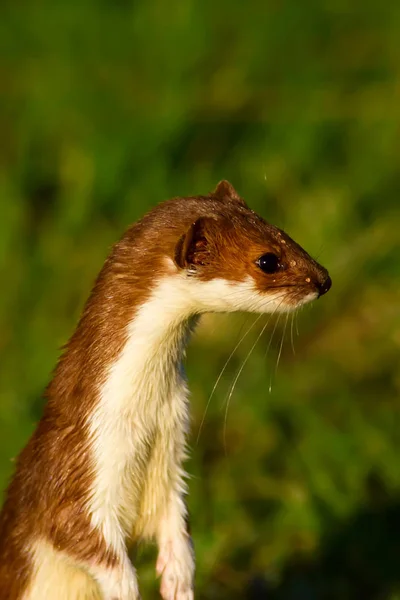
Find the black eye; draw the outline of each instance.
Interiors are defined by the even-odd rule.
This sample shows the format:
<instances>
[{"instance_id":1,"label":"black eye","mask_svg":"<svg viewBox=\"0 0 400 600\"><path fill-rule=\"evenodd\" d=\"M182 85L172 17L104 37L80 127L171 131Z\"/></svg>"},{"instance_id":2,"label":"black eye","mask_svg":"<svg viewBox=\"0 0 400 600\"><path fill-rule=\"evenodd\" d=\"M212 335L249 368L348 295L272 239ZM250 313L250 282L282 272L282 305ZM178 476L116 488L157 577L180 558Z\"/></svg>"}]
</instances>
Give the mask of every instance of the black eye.
<instances>
[{"instance_id":1,"label":"black eye","mask_svg":"<svg viewBox=\"0 0 400 600\"><path fill-rule=\"evenodd\" d=\"M261 270L266 273L272 274L278 271L280 267L279 258L273 253L266 253L260 257L257 261L257 263Z\"/></svg>"}]
</instances>

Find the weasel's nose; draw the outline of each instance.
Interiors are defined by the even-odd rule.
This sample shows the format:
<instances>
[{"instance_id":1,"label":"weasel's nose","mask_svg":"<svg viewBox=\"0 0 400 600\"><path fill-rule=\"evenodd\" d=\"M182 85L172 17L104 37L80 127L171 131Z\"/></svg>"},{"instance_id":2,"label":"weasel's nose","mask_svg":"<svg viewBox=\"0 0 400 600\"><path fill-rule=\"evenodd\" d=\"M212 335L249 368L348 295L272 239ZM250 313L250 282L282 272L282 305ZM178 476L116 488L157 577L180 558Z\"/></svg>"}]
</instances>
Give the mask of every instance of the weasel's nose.
<instances>
[{"instance_id":1,"label":"weasel's nose","mask_svg":"<svg viewBox=\"0 0 400 600\"><path fill-rule=\"evenodd\" d=\"M319 296L321 296L327 293L331 287L332 283L332 281L329 275L328 275L325 280L321 283L318 284Z\"/></svg>"}]
</instances>

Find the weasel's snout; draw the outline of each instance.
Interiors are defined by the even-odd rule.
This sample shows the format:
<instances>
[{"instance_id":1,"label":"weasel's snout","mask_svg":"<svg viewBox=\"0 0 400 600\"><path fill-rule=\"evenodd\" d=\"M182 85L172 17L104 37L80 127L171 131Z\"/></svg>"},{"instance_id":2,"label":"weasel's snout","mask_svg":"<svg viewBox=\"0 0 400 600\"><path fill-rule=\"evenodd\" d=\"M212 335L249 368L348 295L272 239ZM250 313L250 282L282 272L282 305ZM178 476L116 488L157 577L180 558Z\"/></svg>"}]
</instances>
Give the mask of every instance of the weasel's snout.
<instances>
[{"instance_id":1,"label":"weasel's snout","mask_svg":"<svg viewBox=\"0 0 400 600\"><path fill-rule=\"evenodd\" d=\"M329 275L327 275L325 279L321 282L322 281L318 281L317 286L319 292L319 296L321 296L327 293L331 287L332 283L332 281Z\"/></svg>"}]
</instances>

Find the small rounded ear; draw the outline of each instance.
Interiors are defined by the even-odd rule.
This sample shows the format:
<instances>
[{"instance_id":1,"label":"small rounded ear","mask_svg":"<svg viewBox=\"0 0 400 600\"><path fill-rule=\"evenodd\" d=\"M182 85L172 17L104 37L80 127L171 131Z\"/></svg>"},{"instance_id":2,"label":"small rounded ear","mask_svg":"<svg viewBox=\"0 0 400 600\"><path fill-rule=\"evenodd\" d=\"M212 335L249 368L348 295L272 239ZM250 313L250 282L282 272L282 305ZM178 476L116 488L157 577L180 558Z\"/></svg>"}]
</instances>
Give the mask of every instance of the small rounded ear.
<instances>
[{"instance_id":1,"label":"small rounded ear","mask_svg":"<svg viewBox=\"0 0 400 600\"><path fill-rule=\"evenodd\" d=\"M231 183L226 180L221 180L218 184L216 188L212 194L217 198L226 201L235 202L243 206L247 207L245 202L234 188Z\"/></svg>"},{"instance_id":2,"label":"small rounded ear","mask_svg":"<svg viewBox=\"0 0 400 600\"><path fill-rule=\"evenodd\" d=\"M189 228L186 233L181 236L176 246L174 259L177 266L183 269L192 266L203 266L207 264L210 253L210 234L216 230L216 220L211 217L199 217Z\"/></svg>"}]
</instances>

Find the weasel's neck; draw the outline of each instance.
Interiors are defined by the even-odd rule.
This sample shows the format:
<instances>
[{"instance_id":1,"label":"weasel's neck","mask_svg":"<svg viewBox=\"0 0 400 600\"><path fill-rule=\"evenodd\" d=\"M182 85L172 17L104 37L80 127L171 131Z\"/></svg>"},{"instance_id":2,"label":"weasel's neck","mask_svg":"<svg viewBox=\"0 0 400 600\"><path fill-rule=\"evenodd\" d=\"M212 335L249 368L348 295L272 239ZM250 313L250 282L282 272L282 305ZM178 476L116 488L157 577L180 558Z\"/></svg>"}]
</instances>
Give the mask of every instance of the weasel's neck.
<instances>
[{"instance_id":1,"label":"weasel's neck","mask_svg":"<svg viewBox=\"0 0 400 600\"><path fill-rule=\"evenodd\" d=\"M122 350L108 367L105 380L99 391L98 401L89 420L94 462L94 480L91 492L90 510L93 524L101 528L106 539L114 548L118 550L118 532L122 531L128 537L138 516L138 504L142 503L143 490L141 486L146 479L149 468L160 471L160 466L154 467L149 466L156 445L166 444L165 449L156 451L161 455L171 453L171 444L176 431L186 427L187 414L186 401L186 386L180 365L194 320L172 280L166 278L155 287L150 297L136 312L131 322L127 325L126 340ZM159 511L158 506L147 506L146 511ZM161 480L166 473L157 473Z\"/></svg>"},{"instance_id":2,"label":"weasel's neck","mask_svg":"<svg viewBox=\"0 0 400 600\"><path fill-rule=\"evenodd\" d=\"M120 353L109 367L105 384L101 387L100 402L104 405L108 405L113 413L121 411L130 413L133 418L137 415L139 406L148 409L148 402L153 399L162 402L169 395L179 373L179 367L183 357L191 328L191 318L180 311L178 305L172 301L170 305L164 293L160 293L160 287L164 288L163 292L168 291L168 286L160 285L145 304L141 306L127 327L125 345Z\"/></svg>"}]
</instances>

